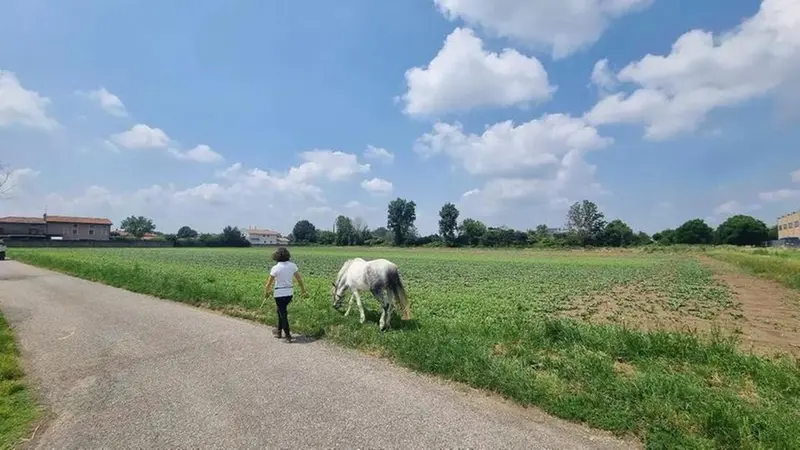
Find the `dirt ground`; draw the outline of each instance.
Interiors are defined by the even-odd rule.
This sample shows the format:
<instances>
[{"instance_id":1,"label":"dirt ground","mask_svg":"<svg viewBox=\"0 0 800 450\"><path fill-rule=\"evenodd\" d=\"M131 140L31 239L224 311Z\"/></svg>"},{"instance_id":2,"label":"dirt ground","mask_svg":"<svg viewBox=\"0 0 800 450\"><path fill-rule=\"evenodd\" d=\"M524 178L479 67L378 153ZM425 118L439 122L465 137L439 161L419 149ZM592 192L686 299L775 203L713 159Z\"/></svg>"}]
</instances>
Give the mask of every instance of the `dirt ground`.
<instances>
[{"instance_id":1,"label":"dirt ground","mask_svg":"<svg viewBox=\"0 0 800 450\"><path fill-rule=\"evenodd\" d=\"M699 260L713 271L715 279L724 283L730 288L734 297L734 303L728 308L701 310L702 305L687 304L680 308L672 308L659 293L642 291L635 286L619 286L609 293L580 301L576 309L566 312L570 316L598 323L617 323L644 330L671 330L706 334L717 328L725 335L738 334L741 349L765 356L787 353L800 359L800 293L773 282L746 273L732 265L702 255Z\"/></svg>"}]
</instances>

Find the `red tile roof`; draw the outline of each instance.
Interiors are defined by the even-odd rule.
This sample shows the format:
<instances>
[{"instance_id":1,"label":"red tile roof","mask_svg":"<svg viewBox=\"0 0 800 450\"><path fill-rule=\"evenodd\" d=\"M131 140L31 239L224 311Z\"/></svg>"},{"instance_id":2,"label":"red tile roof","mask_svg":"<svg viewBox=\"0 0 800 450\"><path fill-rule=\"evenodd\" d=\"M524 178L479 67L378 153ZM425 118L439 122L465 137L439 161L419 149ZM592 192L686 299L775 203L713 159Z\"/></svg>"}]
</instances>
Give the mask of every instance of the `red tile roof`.
<instances>
[{"instance_id":1,"label":"red tile roof","mask_svg":"<svg viewBox=\"0 0 800 450\"><path fill-rule=\"evenodd\" d=\"M47 215L45 220L49 223L67 223L71 224L75 223L82 224L105 225L112 225L112 221L106 218L79 217L65 216L59 216Z\"/></svg>"},{"instance_id":2,"label":"red tile roof","mask_svg":"<svg viewBox=\"0 0 800 450\"><path fill-rule=\"evenodd\" d=\"M0 223L21 224L40 224L44 225L46 222L42 218L32 217L27 217L10 216L6 217L0 217Z\"/></svg>"}]
</instances>

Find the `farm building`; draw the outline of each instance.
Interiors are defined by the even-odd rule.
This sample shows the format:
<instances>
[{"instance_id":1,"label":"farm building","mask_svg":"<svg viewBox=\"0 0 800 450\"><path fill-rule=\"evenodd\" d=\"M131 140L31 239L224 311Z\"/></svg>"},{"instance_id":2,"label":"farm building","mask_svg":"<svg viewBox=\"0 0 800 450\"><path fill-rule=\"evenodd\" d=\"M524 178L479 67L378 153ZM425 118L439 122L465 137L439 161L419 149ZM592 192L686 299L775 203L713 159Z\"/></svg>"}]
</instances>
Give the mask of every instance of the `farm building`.
<instances>
[{"instance_id":1,"label":"farm building","mask_svg":"<svg viewBox=\"0 0 800 450\"><path fill-rule=\"evenodd\" d=\"M79 217L69 216L57 216L45 214L41 218L12 216L8 217L0 217L0 236L11 238L36 238L59 237L65 240L109 240L112 222L106 218Z\"/></svg>"},{"instance_id":2,"label":"farm building","mask_svg":"<svg viewBox=\"0 0 800 450\"><path fill-rule=\"evenodd\" d=\"M266 245L288 245L288 239L284 237L277 231L265 229L248 228L244 234L246 238L253 246Z\"/></svg>"},{"instance_id":3,"label":"farm building","mask_svg":"<svg viewBox=\"0 0 800 450\"><path fill-rule=\"evenodd\" d=\"M778 239L793 238L800 238L800 211L796 211L784 215L778 218Z\"/></svg>"}]
</instances>

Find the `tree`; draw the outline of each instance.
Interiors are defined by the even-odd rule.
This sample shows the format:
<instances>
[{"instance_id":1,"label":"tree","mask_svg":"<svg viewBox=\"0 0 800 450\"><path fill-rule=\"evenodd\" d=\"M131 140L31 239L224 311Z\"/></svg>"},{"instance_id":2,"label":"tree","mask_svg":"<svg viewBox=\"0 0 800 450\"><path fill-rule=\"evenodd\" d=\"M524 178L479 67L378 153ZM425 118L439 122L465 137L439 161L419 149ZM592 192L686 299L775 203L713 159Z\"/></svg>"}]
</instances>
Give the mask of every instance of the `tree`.
<instances>
[{"instance_id":1,"label":"tree","mask_svg":"<svg viewBox=\"0 0 800 450\"><path fill-rule=\"evenodd\" d=\"M309 221L304 219L297 222L293 228L292 234L295 241L302 243L312 243L317 241L317 232L316 227Z\"/></svg>"},{"instance_id":2,"label":"tree","mask_svg":"<svg viewBox=\"0 0 800 450\"><path fill-rule=\"evenodd\" d=\"M339 215L336 219L335 223L336 245L343 246L352 245L354 240L355 230L352 222L350 218L342 215Z\"/></svg>"},{"instance_id":3,"label":"tree","mask_svg":"<svg viewBox=\"0 0 800 450\"><path fill-rule=\"evenodd\" d=\"M769 230L764 222L747 215L734 215L723 222L717 229L715 235L715 242L719 244L736 245L740 246L749 245L758 245L769 239Z\"/></svg>"},{"instance_id":4,"label":"tree","mask_svg":"<svg viewBox=\"0 0 800 450\"><path fill-rule=\"evenodd\" d=\"M459 211L454 204L448 202L443 205L439 213L440 218L439 223L439 234L447 245L453 245L456 237L456 230L458 225L457 220L459 215Z\"/></svg>"},{"instance_id":5,"label":"tree","mask_svg":"<svg viewBox=\"0 0 800 450\"><path fill-rule=\"evenodd\" d=\"M604 245L615 247L623 247L631 245L635 239L634 231L624 222L616 218L607 224L603 231L601 240Z\"/></svg>"},{"instance_id":6,"label":"tree","mask_svg":"<svg viewBox=\"0 0 800 450\"><path fill-rule=\"evenodd\" d=\"M714 237L714 230L703 220L698 218L687 221L675 230L673 238L675 244L687 244L691 245L698 244L709 244L713 243Z\"/></svg>"},{"instance_id":7,"label":"tree","mask_svg":"<svg viewBox=\"0 0 800 450\"><path fill-rule=\"evenodd\" d=\"M777 225L773 225L773 226L769 228L768 240L778 240L779 238L778 228Z\"/></svg>"},{"instance_id":8,"label":"tree","mask_svg":"<svg viewBox=\"0 0 800 450\"><path fill-rule=\"evenodd\" d=\"M653 240L646 232L640 231L640 232L636 234L634 238L633 245L646 245L651 244Z\"/></svg>"},{"instance_id":9,"label":"tree","mask_svg":"<svg viewBox=\"0 0 800 450\"><path fill-rule=\"evenodd\" d=\"M198 235L197 231L193 230L191 227L187 226L183 226L177 231L176 236L177 238L186 239L192 238L196 238Z\"/></svg>"},{"instance_id":10,"label":"tree","mask_svg":"<svg viewBox=\"0 0 800 450\"><path fill-rule=\"evenodd\" d=\"M605 227L604 215L599 210L596 204L588 200L574 203L569 209L567 216L567 227L569 231L577 236L580 242L584 245L596 243Z\"/></svg>"},{"instance_id":11,"label":"tree","mask_svg":"<svg viewBox=\"0 0 800 450\"><path fill-rule=\"evenodd\" d=\"M355 245L362 245L366 243L371 237L368 226L367 222L361 217L355 217L352 222L353 226L354 242Z\"/></svg>"},{"instance_id":12,"label":"tree","mask_svg":"<svg viewBox=\"0 0 800 450\"><path fill-rule=\"evenodd\" d=\"M250 246L250 243L243 234L238 228L239 227L226 226L222 231L220 238L222 245L228 246L239 247L243 247Z\"/></svg>"},{"instance_id":13,"label":"tree","mask_svg":"<svg viewBox=\"0 0 800 450\"><path fill-rule=\"evenodd\" d=\"M11 189L11 171L8 167L1 163L0 164L0 196L3 196L8 193Z\"/></svg>"},{"instance_id":14,"label":"tree","mask_svg":"<svg viewBox=\"0 0 800 450\"><path fill-rule=\"evenodd\" d=\"M124 219L121 223L120 228L130 234L138 238L142 238L146 233L152 233L155 229L155 225L151 219L141 216L136 217L132 215Z\"/></svg>"},{"instance_id":15,"label":"tree","mask_svg":"<svg viewBox=\"0 0 800 450\"><path fill-rule=\"evenodd\" d=\"M460 235L467 244L473 246L479 245L487 232L487 227L480 221L471 218L467 218L463 220L459 230Z\"/></svg>"},{"instance_id":16,"label":"tree","mask_svg":"<svg viewBox=\"0 0 800 450\"><path fill-rule=\"evenodd\" d=\"M408 201L399 197L388 204L387 219L387 228L393 232L393 241L394 245L402 245L407 239L410 230L413 226L416 219L416 205L414 201Z\"/></svg>"},{"instance_id":17,"label":"tree","mask_svg":"<svg viewBox=\"0 0 800 450\"><path fill-rule=\"evenodd\" d=\"M327 230L319 230L318 235L317 242L324 245L333 245L336 240L336 235L333 231Z\"/></svg>"},{"instance_id":18,"label":"tree","mask_svg":"<svg viewBox=\"0 0 800 450\"><path fill-rule=\"evenodd\" d=\"M653 240L659 244L664 245L671 245L675 243L675 230L669 228L659 232L655 233L652 237Z\"/></svg>"}]
</instances>

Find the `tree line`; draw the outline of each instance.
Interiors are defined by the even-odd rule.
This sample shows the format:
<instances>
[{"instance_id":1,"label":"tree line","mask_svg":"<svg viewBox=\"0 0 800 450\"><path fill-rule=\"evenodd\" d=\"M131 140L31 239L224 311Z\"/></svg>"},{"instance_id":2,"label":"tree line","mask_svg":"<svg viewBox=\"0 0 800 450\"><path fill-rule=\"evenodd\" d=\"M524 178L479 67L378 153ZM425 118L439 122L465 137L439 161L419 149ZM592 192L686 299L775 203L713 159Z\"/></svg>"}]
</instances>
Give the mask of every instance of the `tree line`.
<instances>
[{"instance_id":1,"label":"tree line","mask_svg":"<svg viewBox=\"0 0 800 450\"><path fill-rule=\"evenodd\" d=\"M770 228L762 221L748 215L735 215L728 218L715 229L699 218L688 220L675 229L668 228L651 236L642 231L636 232L626 223L619 219L608 221L593 201L583 200L571 205L566 215L566 226L562 228L549 228L545 223L524 231L503 226L491 227L476 219L465 218L459 222L460 212L454 204L447 202L439 210L438 233L424 236L419 235L415 226L416 216L416 203L399 197L388 203L386 225L370 230L365 222L359 218L352 219L343 215L337 217L332 230L317 229L313 223L305 219L297 221L289 238L293 245L336 245L340 246L365 245L481 247L627 247L653 244L668 245L679 244L696 245L701 244L760 245L769 240L777 239L777 226Z\"/></svg>"},{"instance_id":2,"label":"tree line","mask_svg":"<svg viewBox=\"0 0 800 450\"><path fill-rule=\"evenodd\" d=\"M487 247L627 247L653 244L666 245L680 244L695 245L701 244L760 245L769 240L777 239L777 226L769 227L762 221L747 215L733 215L715 229L699 218L688 220L675 229L669 228L651 235L641 231L635 232L628 224L619 219L608 221L595 203L588 200L582 200L571 205L566 214L566 225L562 228L552 228L543 223L531 229L521 230L503 226L493 228L474 218L465 218L459 222L460 212L453 203L445 203L439 211L438 234L420 235L416 227L416 202L398 197L388 203L386 225L371 229L362 218L339 215L335 220L332 229L320 229L307 219L299 220L288 237L292 245L380 246ZM141 238L149 233L155 234L157 239L167 240L177 247L246 247L252 245L237 227L227 226L219 233L199 233L188 226L183 226L174 234L158 233L152 219L140 216L131 216L123 220L120 228L135 238Z\"/></svg>"}]
</instances>

